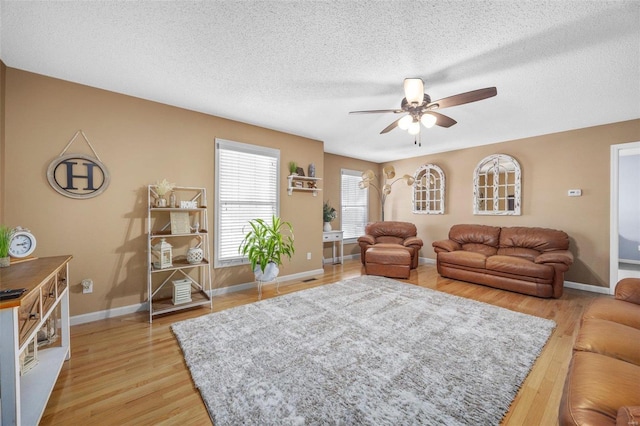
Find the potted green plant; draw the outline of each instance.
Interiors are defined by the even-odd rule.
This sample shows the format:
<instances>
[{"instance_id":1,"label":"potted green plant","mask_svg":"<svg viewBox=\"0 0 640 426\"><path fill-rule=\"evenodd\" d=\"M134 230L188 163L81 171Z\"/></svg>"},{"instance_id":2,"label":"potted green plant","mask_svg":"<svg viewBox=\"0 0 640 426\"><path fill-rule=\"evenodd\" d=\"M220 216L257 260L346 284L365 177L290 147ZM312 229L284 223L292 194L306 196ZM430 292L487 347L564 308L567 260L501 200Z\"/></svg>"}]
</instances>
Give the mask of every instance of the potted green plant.
<instances>
[{"instance_id":1,"label":"potted green plant","mask_svg":"<svg viewBox=\"0 0 640 426\"><path fill-rule=\"evenodd\" d=\"M6 227L5 225L0 225L0 267L6 267L10 266L10 260L9 253L10 243L14 232L13 228Z\"/></svg>"},{"instance_id":2,"label":"potted green plant","mask_svg":"<svg viewBox=\"0 0 640 426\"><path fill-rule=\"evenodd\" d=\"M270 223L262 219L254 219L249 222L251 229L246 235L239 248L239 252L247 257L250 262L257 281L273 281L277 276L279 272L278 266L282 264L281 259L283 255L289 258L295 253L293 229L291 224L274 215Z\"/></svg>"},{"instance_id":3,"label":"potted green plant","mask_svg":"<svg viewBox=\"0 0 640 426\"><path fill-rule=\"evenodd\" d=\"M325 201L323 205L323 220L324 224L323 229L326 232L331 231L331 226L330 222L336 218L337 214L336 209L331 206L328 201Z\"/></svg>"},{"instance_id":4,"label":"potted green plant","mask_svg":"<svg viewBox=\"0 0 640 426\"><path fill-rule=\"evenodd\" d=\"M290 175L297 175L297 170L298 166L296 162L294 161L290 161L288 164Z\"/></svg>"}]
</instances>

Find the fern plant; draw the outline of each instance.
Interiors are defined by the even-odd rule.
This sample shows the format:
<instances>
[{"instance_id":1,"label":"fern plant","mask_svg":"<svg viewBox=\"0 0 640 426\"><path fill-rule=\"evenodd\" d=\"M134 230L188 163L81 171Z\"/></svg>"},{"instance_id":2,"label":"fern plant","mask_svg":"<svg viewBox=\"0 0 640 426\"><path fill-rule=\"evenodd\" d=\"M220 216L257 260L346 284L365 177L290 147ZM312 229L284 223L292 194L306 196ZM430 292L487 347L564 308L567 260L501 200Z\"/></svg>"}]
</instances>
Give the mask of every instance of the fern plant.
<instances>
[{"instance_id":1,"label":"fern plant","mask_svg":"<svg viewBox=\"0 0 640 426\"><path fill-rule=\"evenodd\" d=\"M295 251L293 229L290 222L283 221L278 217L273 215L270 223L262 219L254 219L249 222L251 229L246 235L239 248L239 252L247 257L251 264L252 270L255 270L258 264L263 274L268 263L272 262L278 265L282 265L281 256L287 256L290 260Z\"/></svg>"}]
</instances>

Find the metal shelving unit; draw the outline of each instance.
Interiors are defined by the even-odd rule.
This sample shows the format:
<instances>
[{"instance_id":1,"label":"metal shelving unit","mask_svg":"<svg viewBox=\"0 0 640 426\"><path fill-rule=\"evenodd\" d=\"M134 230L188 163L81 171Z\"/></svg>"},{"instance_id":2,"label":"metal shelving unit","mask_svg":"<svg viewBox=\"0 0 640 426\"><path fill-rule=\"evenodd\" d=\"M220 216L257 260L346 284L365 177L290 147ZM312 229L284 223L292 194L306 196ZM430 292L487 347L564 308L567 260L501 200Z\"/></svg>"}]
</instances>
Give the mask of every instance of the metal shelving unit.
<instances>
[{"instance_id":1,"label":"metal shelving unit","mask_svg":"<svg viewBox=\"0 0 640 426\"><path fill-rule=\"evenodd\" d=\"M209 247L208 217L206 203L206 189L201 187L174 187L173 194L182 201L196 202L196 207L181 208L177 207L156 207L159 197L156 185L148 185L147 252L148 275L147 279L148 293L149 322L153 321L153 316L174 312L179 310L208 305L213 309L211 291L212 282ZM172 247L172 267L158 268L154 263L153 246L157 244L164 238ZM177 304L172 300L170 289L171 285L174 280L189 280L191 285L191 301ZM189 221L189 232L172 233L171 226L171 214L176 212L187 213ZM203 250L204 257L201 262L192 264L187 261L186 252L194 244Z\"/></svg>"}]
</instances>

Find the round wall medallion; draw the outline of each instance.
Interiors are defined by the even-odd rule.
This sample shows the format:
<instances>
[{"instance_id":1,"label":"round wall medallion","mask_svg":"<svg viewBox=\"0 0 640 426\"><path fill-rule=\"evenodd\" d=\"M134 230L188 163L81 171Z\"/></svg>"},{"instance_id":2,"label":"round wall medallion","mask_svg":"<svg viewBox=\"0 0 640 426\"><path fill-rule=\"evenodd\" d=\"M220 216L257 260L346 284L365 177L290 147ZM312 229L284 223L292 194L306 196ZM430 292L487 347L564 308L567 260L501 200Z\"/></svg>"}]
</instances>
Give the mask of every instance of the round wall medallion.
<instances>
[{"instance_id":1,"label":"round wall medallion","mask_svg":"<svg viewBox=\"0 0 640 426\"><path fill-rule=\"evenodd\" d=\"M92 198L100 194L105 191L109 184L110 178L107 168L99 159L81 154L69 154L55 158L50 164L47 171L47 179L54 190L63 195L71 198L80 199Z\"/></svg>"}]
</instances>

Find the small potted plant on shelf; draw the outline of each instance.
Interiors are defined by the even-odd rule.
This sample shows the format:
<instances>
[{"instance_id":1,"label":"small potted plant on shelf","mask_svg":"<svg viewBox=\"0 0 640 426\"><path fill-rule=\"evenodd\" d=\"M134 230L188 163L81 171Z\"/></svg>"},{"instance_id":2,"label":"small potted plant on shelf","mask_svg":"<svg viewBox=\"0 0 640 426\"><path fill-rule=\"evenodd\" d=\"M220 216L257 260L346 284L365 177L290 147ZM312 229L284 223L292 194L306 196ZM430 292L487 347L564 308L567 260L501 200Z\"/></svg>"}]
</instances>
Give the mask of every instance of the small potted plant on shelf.
<instances>
[{"instance_id":1,"label":"small potted plant on shelf","mask_svg":"<svg viewBox=\"0 0 640 426\"><path fill-rule=\"evenodd\" d=\"M156 182L156 192L159 197L156 203L156 207L167 207L167 202L166 198L164 198L166 194L172 191L176 187L175 183L169 183L165 178L160 182Z\"/></svg>"},{"instance_id":2,"label":"small potted plant on shelf","mask_svg":"<svg viewBox=\"0 0 640 426\"><path fill-rule=\"evenodd\" d=\"M257 281L267 282L272 281L278 276L279 270L278 266L282 264L281 257L286 255L290 260L295 251L294 244L294 238L292 226L289 222L283 221L278 217L274 215L269 223L262 219L254 219L249 222L251 229L246 235L239 248L239 252L247 257L250 262Z\"/></svg>"},{"instance_id":3,"label":"small potted plant on shelf","mask_svg":"<svg viewBox=\"0 0 640 426\"><path fill-rule=\"evenodd\" d=\"M323 205L323 219L324 223L323 230L327 232L332 230L331 223L329 223L336 218L337 214L336 210L330 205L328 201L325 201Z\"/></svg>"},{"instance_id":4,"label":"small potted plant on shelf","mask_svg":"<svg viewBox=\"0 0 640 426\"><path fill-rule=\"evenodd\" d=\"M297 176L298 173L297 172L298 166L296 162L295 161L291 161L288 163L289 171L291 176Z\"/></svg>"},{"instance_id":5,"label":"small potted plant on shelf","mask_svg":"<svg viewBox=\"0 0 640 426\"><path fill-rule=\"evenodd\" d=\"M9 251L11 240L15 230L4 225L0 225L0 267L6 267L10 266L10 262Z\"/></svg>"}]
</instances>

